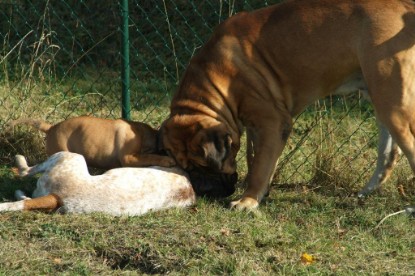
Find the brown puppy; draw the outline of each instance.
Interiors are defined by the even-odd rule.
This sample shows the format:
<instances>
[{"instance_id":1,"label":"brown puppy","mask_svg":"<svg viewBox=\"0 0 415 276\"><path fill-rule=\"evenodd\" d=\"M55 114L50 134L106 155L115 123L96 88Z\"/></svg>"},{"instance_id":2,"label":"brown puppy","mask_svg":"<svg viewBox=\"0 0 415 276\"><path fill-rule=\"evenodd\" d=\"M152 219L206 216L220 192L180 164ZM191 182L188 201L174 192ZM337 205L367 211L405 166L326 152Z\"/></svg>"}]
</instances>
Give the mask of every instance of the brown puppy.
<instances>
[{"instance_id":1,"label":"brown puppy","mask_svg":"<svg viewBox=\"0 0 415 276\"><path fill-rule=\"evenodd\" d=\"M289 1L248 13L239 13L219 25L208 42L192 59L181 81L179 88L172 101L170 117L163 123L162 133L164 146L183 168L198 167L209 167L219 172L231 173L235 171L235 157L240 145L240 137L245 126L252 141L253 155L248 163L247 188L241 199L231 203L233 207L240 209L256 208L266 192L277 161L289 136L292 126L292 119L311 103L332 93L343 93L355 90L363 85L367 89L379 122L407 157L411 166L415 170L415 4L410 0L309 0L305 1Z\"/></svg>"},{"instance_id":2,"label":"brown puppy","mask_svg":"<svg viewBox=\"0 0 415 276\"><path fill-rule=\"evenodd\" d=\"M155 166L170 167L176 164L173 158L167 156L157 155L157 141L158 131L143 123L139 122L131 122L120 119L114 120L83 116L69 119L52 126L52 125L40 120L26 119L19 120L12 122L12 125L21 124L27 124L40 130L46 133L46 151L49 156L60 151L68 151L80 154L84 156L88 165L94 167L107 169L119 167L132 167Z\"/></svg>"}]
</instances>

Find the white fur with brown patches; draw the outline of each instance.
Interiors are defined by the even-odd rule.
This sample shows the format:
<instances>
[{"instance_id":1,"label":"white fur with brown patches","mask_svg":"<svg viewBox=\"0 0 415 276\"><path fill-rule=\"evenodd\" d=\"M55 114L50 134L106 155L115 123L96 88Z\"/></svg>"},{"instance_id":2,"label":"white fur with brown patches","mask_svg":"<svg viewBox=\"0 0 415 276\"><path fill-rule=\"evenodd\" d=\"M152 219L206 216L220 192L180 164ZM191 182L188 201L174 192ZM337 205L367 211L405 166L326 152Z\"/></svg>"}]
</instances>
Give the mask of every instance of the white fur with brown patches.
<instances>
[{"instance_id":1,"label":"white fur with brown patches","mask_svg":"<svg viewBox=\"0 0 415 276\"><path fill-rule=\"evenodd\" d=\"M123 215L136 216L152 211L175 207L186 207L195 203L195 194L186 173L178 168L164 168L160 167L142 168L124 168L112 169L101 175L93 176L89 174L85 160L82 155L68 152L60 152L53 155L44 162L33 167L28 167L25 158L21 156L16 156L16 162L21 176L34 175L38 173L43 173L38 180L36 189L33 194L34 199L29 199L8 203L0 203L0 212L7 211L42 209L48 209L52 210L58 207L60 211L67 213L82 213L101 212L116 216Z\"/></svg>"}]
</instances>

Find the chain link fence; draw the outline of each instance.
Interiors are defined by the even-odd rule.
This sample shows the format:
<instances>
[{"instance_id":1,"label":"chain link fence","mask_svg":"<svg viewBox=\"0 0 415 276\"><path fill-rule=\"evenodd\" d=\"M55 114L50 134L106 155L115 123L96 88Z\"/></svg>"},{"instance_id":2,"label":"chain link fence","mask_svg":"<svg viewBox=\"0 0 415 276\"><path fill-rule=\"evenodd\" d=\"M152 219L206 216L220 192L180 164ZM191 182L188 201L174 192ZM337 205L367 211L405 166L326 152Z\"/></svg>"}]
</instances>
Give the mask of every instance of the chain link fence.
<instances>
[{"instance_id":1,"label":"chain link fence","mask_svg":"<svg viewBox=\"0 0 415 276\"><path fill-rule=\"evenodd\" d=\"M72 117L85 114L107 118L121 118L122 56L121 6L117 1L31 0L0 0L0 122L0 129L5 130L11 120L30 117L43 119L53 123ZM212 0L208 1L184 0L130 0L128 21L130 61L130 119L144 121L157 128L168 114L168 105L180 78L190 58L205 42L217 24L238 11L255 9L279 2L268 0ZM318 102L298 118L291 138L278 167L279 182L300 182L309 181L319 176L332 174L336 177L341 177L341 172L346 166L357 172L353 181L358 182L367 179L374 164L377 132L373 112L368 104L356 95L348 97L333 97ZM5 135L2 131L3 155L2 160L10 160L18 148L12 138L15 133ZM243 163L242 153L239 162Z\"/></svg>"}]
</instances>

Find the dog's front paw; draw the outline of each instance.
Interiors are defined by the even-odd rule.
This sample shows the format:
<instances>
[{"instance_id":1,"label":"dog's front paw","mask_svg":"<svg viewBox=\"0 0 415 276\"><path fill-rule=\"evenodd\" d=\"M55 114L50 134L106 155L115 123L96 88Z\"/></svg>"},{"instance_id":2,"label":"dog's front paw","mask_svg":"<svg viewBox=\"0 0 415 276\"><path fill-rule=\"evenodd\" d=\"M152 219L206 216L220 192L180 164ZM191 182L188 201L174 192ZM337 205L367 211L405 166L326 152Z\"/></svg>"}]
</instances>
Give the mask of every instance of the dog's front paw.
<instances>
[{"instance_id":1,"label":"dog's front paw","mask_svg":"<svg viewBox=\"0 0 415 276\"><path fill-rule=\"evenodd\" d=\"M255 209L258 207L259 203L258 201L250 197L244 197L239 200L231 202L230 204L230 208L232 209L241 210L245 210L250 211Z\"/></svg>"},{"instance_id":2,"label":"dog's front paw","mask_svg":"<svg viewBox=\"0 0 415 276\"><path fill-rule=\"evenodd\" d=\"M172 167L176 165L176 161L171 157L165 156L161 161L160 166L165 167Z\"/></svg>"}]
</instances>

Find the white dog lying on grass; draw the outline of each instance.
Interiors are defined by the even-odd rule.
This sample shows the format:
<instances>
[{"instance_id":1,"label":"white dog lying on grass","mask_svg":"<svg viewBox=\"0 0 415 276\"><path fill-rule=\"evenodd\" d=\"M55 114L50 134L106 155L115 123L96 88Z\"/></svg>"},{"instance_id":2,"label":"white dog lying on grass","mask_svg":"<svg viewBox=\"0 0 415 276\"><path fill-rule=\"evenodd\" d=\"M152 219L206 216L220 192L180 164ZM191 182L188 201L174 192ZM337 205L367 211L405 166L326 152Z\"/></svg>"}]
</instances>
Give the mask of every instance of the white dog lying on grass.
<instances>
[{"instance_id":1,"label":"white dog lying on grass","mask_svg":"<svg viewBox=\"0 0 415 276\"><path fill-rule=\"evenodd\" d=\"M93 176L89 174L85 160L83 156L75 153L65 152L58 152L50 157L44 162L32 167L28 167L26 160L23 156L17 154L16 159L20 177L43 173L37 182L37 187L33 194L33 199L25 197L21 190L16 193L21 200L14 202L0 203L0 212L23 210L56 210L66 213L82 213L101 212L117 216L122 215L141 215L147 212L175 207L185 207L195 203L195 193L186 173L177 167L171 168L154 167L146 168L119 168L110 170L101 175Z\"/></svg>"}]
</instances>

